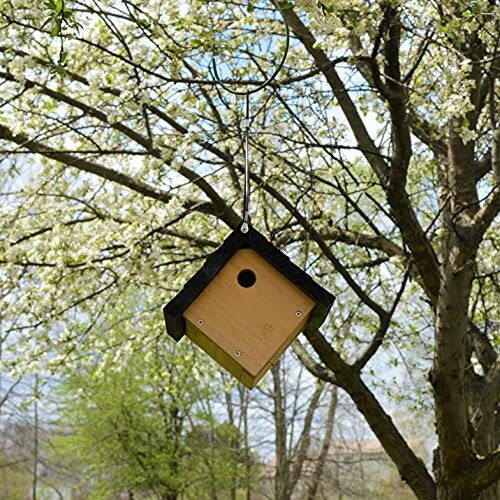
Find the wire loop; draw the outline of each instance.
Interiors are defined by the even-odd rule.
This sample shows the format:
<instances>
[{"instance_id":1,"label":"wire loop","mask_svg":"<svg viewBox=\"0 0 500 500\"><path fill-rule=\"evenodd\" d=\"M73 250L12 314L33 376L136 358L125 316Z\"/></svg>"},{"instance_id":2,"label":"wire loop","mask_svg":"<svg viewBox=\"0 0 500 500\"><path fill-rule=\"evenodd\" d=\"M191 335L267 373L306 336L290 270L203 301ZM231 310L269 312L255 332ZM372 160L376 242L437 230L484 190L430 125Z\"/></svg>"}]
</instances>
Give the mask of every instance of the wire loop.
<instances>
[{"instance_id":1,"label":"wire loop","mask_svg":"<svg viewBox=\"0 0 500 500\"><path fill-rule=\"evenodd\" d=\"M270 0L279 12L284 22L286 33L285 46L282 58L279 64L271 76L261 83L255 88L251 90L239 91L231 89L220 77L217 68L216 62L214 57L212 57L210 67L210 72L218 84L227 91L235 95L246 95L255 93L263 89L273 82L276 77L283 67L288 53L290 38L290 33L289 26L282 8L277 0Z\"/></svg>"}]
</instances>

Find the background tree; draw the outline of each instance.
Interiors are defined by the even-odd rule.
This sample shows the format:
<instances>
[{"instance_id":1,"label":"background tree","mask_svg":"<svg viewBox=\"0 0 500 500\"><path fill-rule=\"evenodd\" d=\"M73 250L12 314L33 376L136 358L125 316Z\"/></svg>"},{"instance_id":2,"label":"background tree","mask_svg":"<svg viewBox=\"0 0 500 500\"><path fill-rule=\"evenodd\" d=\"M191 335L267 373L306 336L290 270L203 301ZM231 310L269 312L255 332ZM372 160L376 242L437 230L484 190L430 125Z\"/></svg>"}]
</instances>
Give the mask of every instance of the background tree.
<instances>
[{"instance_id":1,"label":"background tree","mask_svg":"<svg viewBox=\"0 0 500 500\"><path fill-rule=\"evenodd\" d=\"M326 391L326 384L320 381L311 388L300 372L294 378L289 367L285 367L286 356L276 363L272 369L272 378L273 382L269 397L272 401L272 412L274 421L275 453L274 498L280 500L292 498L300 488L299 481L302 477L311 452L313 437L323 440L323 451L316 462L310 489L307 493L299 493L301 497L314 498L317 492L332 435L336 403L336 397L331 399L326 425L318 425L318 413Z\"/></svg>"},{"instance_id":2,"label":"background tree","mask_svg":"<svg viewBox=\"0 0 500 500\"><path fill-rule=\"evenodd\" d=\"M232 447L231 437L238 430L227 424L216 424L203 410L201 403L214 395L210 370L196 362L192 346L186 343L177 346L157 340L146 348L127 345L128 328L121 323L120 332L115 334L115 339L122 336L124 349L115 353L114 357L106 360L99 354L73 367L60 387L63 403L60 407L59 435L52 440L53 460L58 460L60 468L72 471L93 498L114 498L124 491L135 498L150 495L166 500L178 498L185 494L189 498L202 498L204 492L213 500L233 486L237 487L243 475L243 450L238 447L240 440L236 440L237 446ZM112 328L101 325L104 331L113 332Z\"/></svg>"},{"instance_id":3,"label":"background tree","mask_svg":"<svg viewBox=\"0 0 500 500\"><path fill-rule=\"evenodd\" d=\"M320 379L335 383L349 394L407 483L419 498L493 498L500 470L498 406L500 367L494 330L498 326L495 216L500 205L498 102L498 7L494 1L476 0L466 6L450 0L436 4L422 1L318 2L303 0L282 5L294 36L287 64L272 90L253 99L252 174L255 225L338 296L337 305L323 332L308 329L301 361ZM8 301L2 301L2 326L9 334L11 349L5 363L14 375L48 365L50 369L73 361L81 350L98 353L104 346L99 324L125 295L144 294L143 312L163 328L158 307L177 291L202 260L240 220L238 210L241 199L241 111L236 102L216 85L206 70L211 52L229 57L221 74L244 79L248 85L272 64L266 53L283 51L283 24L268 2L245 3L154 1L145 6L138 2L55 2L48 7L19 0L0 0L3 40L0 44L2 187L0 262L2 290L8 290ZM417 457L381 404L377 373L397 349L412 377L420 380L418 397L435 410L438 442L432 473ZM139 329L131 343L147 343L151 335ZM414 398L413 391L397 395L402 399Z\"/></svg>"}]
</instances>

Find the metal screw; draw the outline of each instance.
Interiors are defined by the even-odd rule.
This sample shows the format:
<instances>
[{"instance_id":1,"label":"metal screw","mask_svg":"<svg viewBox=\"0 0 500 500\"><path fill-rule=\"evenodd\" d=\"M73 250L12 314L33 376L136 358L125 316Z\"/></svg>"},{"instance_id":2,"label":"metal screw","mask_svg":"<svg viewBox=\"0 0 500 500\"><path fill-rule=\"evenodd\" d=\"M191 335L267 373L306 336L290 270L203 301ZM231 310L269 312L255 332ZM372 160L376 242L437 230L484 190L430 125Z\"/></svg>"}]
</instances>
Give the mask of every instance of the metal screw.
<instances>
[{"instance_id":1,"label":"metal screw","mask_svg":"<svg viewBox=\"0 0 500 500\"><path fill-rule=\"evenodd\" d=\"M236 352L235 350L235 355L238 357L242 356L241 355L241 353L238 349Z\"/></svg>"},{"instance_id":2,"label":"metal screw","mask_svg":"<svg viewBox=\"0 0 500 500\"><path fill-rule=\"evenodd\" d=\"M204 320L203 319L199 319L198 322L198 323L201 327L204 323Z\"/></svg>"},{"instance_id":3,"label":"metal screw","mask_svg":"<svg viewBox=\"0 0 500 500\"><path fill-rule=\"evenodd\" d=\"M301 311L296 311L296 313L295 313L297 317L301 317L302 315Z\"/></svg>"}]
</instances>

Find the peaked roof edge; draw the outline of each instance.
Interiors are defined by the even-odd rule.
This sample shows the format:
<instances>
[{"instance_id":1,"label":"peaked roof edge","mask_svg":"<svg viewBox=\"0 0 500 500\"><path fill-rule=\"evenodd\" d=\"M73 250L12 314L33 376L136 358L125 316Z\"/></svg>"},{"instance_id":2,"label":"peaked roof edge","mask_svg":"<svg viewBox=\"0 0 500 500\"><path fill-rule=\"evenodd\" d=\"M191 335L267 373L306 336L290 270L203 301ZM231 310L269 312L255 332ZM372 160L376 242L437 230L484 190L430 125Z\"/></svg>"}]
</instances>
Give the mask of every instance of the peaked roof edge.
<instances>
[{"instance_id":1,"label":"peaked roof edge","mask_svg":"<svg viewBox=\"0 0 500 500\"><path fill-rule=\"evenodd\" d=\"M259 232L250 226L248 233L242 233L240 225L229 235L219 248L208 257L205 263L195 275L189 279L183 288L163 309L168 334L177 341L183 337L186 329L185 320L182 316L184 312L213 279L235 253L242 248L251 248L287 278L316 303L309 318L308 325L318 328L324 321L335 299L331 293L313 281L310 276L291 261L285 254L275 247Z\"/></svg>"}]
</instances>

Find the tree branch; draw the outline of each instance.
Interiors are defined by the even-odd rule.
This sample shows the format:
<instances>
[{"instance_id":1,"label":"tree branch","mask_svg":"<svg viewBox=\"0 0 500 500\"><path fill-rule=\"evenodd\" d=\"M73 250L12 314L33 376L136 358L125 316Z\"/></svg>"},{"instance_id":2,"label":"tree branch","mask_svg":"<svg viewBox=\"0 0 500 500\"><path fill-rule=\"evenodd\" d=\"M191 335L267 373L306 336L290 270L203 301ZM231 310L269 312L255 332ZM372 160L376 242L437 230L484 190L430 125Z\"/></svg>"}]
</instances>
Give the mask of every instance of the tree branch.
<instances>
[{"instance_id":1,"label":"tree branch","mask_svg":"<svg viewBox=\"0 0 500 500\"><path fill-rule=\"evenodd\" d=\"M294 489L302 474L302 469L310 447L311 437L311 429L314 415L316 411L322 394L326 384L317 381L315 390L311 398L304 420L302 431L297 446L298 448L293 457L290 457L291 465L291 469L289 473L289 480L287 486L288 493L291 497Z\"/></svg>"},{"instance_id":2,"label":"tree branch","mask_svg":"<svg viewBox=\"0 0 500 500\"><path fill-rule=\"evenodd\" d=\"M341 242L346 244L380 251L391 257L405 257L404 250L390 240L381 235L373 236L369 234L350 230L344 230L336 228L332 228L327 230L319 232L320 237L325 241ZM304 230L297 231L291 230L276 239L279 246L289 244L295 241L302 241L310 234Z\"/></svg>"},{"instance_id":3,"label":"tree branch","mask_svg":"<svg viewBox=\"0 0 500 500\"><path fill-rule=\"evenodd\" d=\"M479 246L484 234L500 211L500 184L498 184L489 195L484 205L476 214L472 222L473 240L475 246Z\"/></svg>"},{"instance_id":4,"label":"tree branch","mask_svg":"<svg viewBox=\"0 0 500 500\"><path fill-rule=\"evenodd\" d=\"M329 60L325 53L315 47L316 39L292 9L287 7L284 12L291 28L318 65L324 68L323 73L331 87L365 157L383 185L386 189L387 198L404 240L412 252L416 266L422 277L424 288L432 304L436 306L439 289L439 268L436 255L416 217L405 189L406 173L411 151L408 120L406 110L405 97L400 80L399 67L388 66L386 70L389 77L386 84L390 89L390 107L395 137L395 153L389 169L365 128L357 110L334 67L326 64ZM391 25L389 42L386 50L394 52L399 42L399 23L395 26Z\"/></svg>"},{"instance_id":5,"label":"tree branch","mask_svg":"<svg viewBox=\"0 0 500 500\"><path fill-rule=\"evenodd\" d=\"M495 350L484 333L469 319L468 323L469 333L472 339L473 347L479 362L485 373L489 371L494 364L496 359L496 354Z\"/></svg>"},{"instance_id":6,"label":"tree branch","mask_svg":"<svg viewBox=\"0 0 500 500\"><path fill-rule=\"evenodd\" d=\"M409 275L409 269L407 269L403 278L400 289L397 294L388 316L382 320L377 332L368 346L365 350L352 365L355 370L361 371L368 362L375 354L382 343L390 325L391 319L393 316L405 290Z\"/></svg>"},{"instance_id":7,"label":"tree branch","mask_svg":"<svg viewBox=\"0 0 500 500\"><path fill-rule=\"evenodd\" d=\"M150 185L134 179L127 175L112 169L66 153L57 151L38 141L33 140L23 134L15 134L8 128L0 124L0 138L17 144L27 149L33 153L38 154L84 171L126 187L133 191L158 201L167 202L176 197L169 192L159 189ZM191 210L195 210L213 215L213 205L209 202L197 199L186 199L181 203L185 208Z\"/></svg>"},{"instance_id":8,"label":"tree branch","mask_svg":"<svg viewBox=\"0 0 500 500\"><path fill-rule=\"evenodd\" d=\"M282 194L276 189L268 184L256 174L251 174L251 178L259 185L268 192L293 215L310 236L312 240L316 242L326 257L332 264L335 269L343 278L359 298L365 304L381 318L386 316L387 312L378 304L368 296L368 294L359 286L354 278L350 274L346 268L336 257L331 249L321 237L319 233L313 228L309 222L294 206L288 199L286 195Z\"/></svg>"},{"instance_id":9,"label":"tree branch","mask_svg":"<svg viewBox=\"0 0 500 500\"><path fill-rule=\"evenodd\" d=\"M333 384L337 385L335 374L330 370L323 364L318 363L312 358L304 347L297 339L292 345L293 351L307 370L315 377L320 380Z\"/></svg>"},{"instance_id":10,"label":"tree branch","mask_svg":"<svg viewBox=\"0 0 500 500\"><path fill-rule=\"evenodd\" d=\"M9 388L5 393L0 401L0 408L4 405L10 396L11 394L17 386L21 382L22 378L23 377L19 377Z\"/></svg>"},{"instance_id":11,"label":"tree branch","mask_svg":"<svg viewBox=\"0 0 500 500\"><path fill-rule=\"evenodd\" d=\"M435 130L430 123L413 108L409 107L407 112L408 114L408 119L413 135L418 138L421 142L429 147L433 152L436 157L446 157L447 153L447 147L444 141L438 138L439 136L438 131Z\"/></svg>"},{"instance_id":12,"label":"tree branch","mask_svg":"<svg viewBox=\"0 0 500 500\"><path fill-rule=\"evenodd\" d=\"M323 363L336 374L337 384L348 393L374 432L387 453L395 463L402 478L420 499L436 499L436 487L434 481L423 463L413 452L399 432L391 419L385 412L368 387L364 384L358 372L344 362L336 351L332 349L330 345L319 331L307 328L304 332L309 341Z\"/></svg>"},{"instance_id":13,"label":"tree branch","mask_svg":"<svg viewBox=\"0 0 500 500\"><path fill-rule=\"evenodd\" d=\"M457 478L456 491L460 491L461 493L469 491L473 494L485 489L489 486L497 482L500 476L500 450L498 450L485 458L476 462L465 474L462 474Z\"/></svg>"},{"instance_id":14,"label":"tree branch","mask_svg":"<svg viewBox=\"0 0 500 500\"><path fill-rule=\"evenodd\" d=\"M153 147L151 140L127 126L119 122L110 123L105 113L88 105L61 92L55 91L44 85L29 80L25 80L25 85L29 87L37 87L40 92L60 102L64 102L107 124L112 128L120 132L143 147L153 156L163 160L167 165L169 161L163 158L161 152L158 148ZM240 217L230 208L207 181L201 176L182 165L178 170L181 175L198 186L207 196L212 201L210 211L205 212L219 217L230 227L236 227L240 221ZM12 81L17 81L14 76L8 73L0 73L1 76ZM39 152L50 158L50 147L47 152L43 152L43 148L39 148ZM185 134L188 131L182 127L180 131ZM202 145L206 147L210 150L207 143L203 141ZM146 105L146 109L152 110L152 107Z\"/></svg>"},{"instance_id":15,"label":"tree branch","mask_svg":"<svg viewBox=\"0 0 500 500\"><path fill-rule=\"evenodd\" d=\"M375 145L368 132L357 110L335 68L325 53L321 50L315 47L316 39L290 6L283 10L286 19L290 27L312 57L319 68L322 68L322 72L333 91L344 114L351 127L359 146L365 157L376 173L381 183L385 186L388 174L388 169L379 150Z\"/></svg>"}]
</instances>

